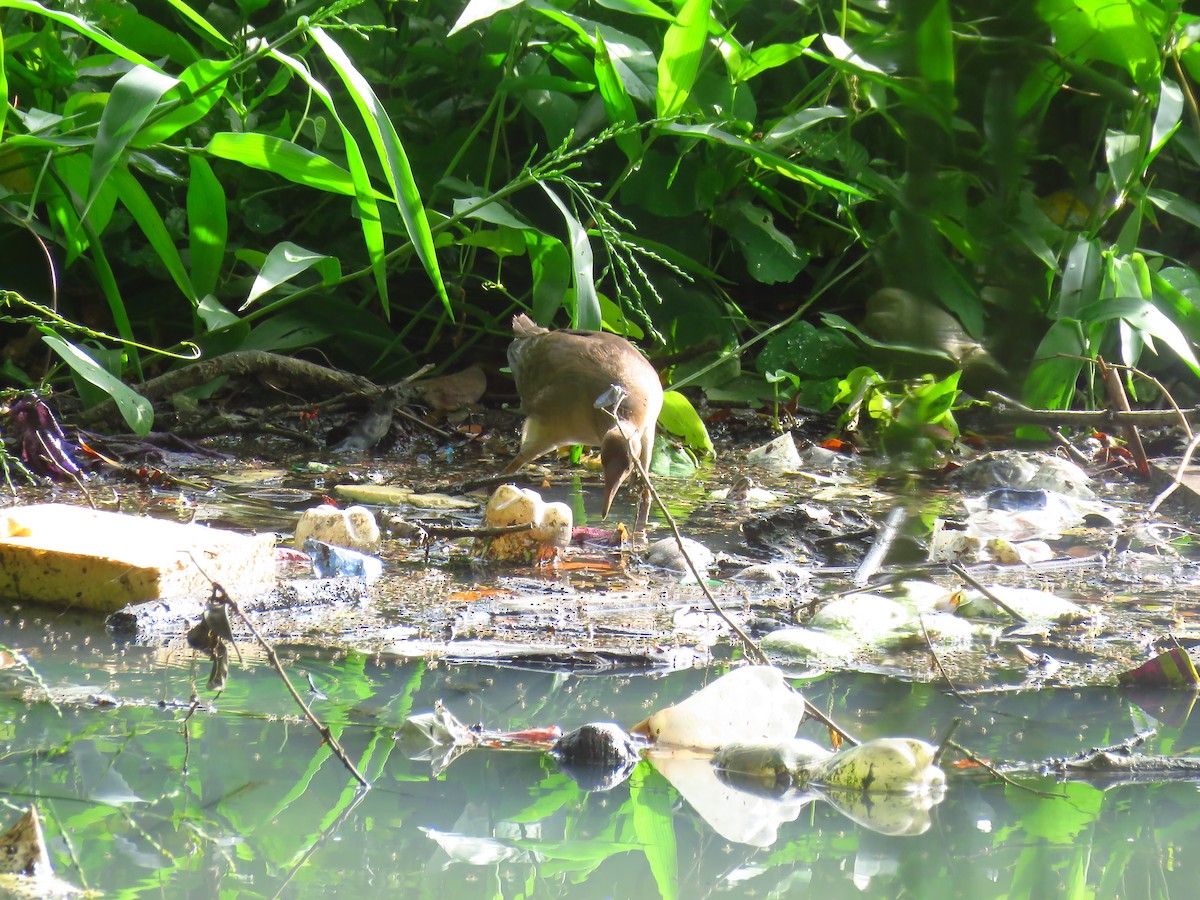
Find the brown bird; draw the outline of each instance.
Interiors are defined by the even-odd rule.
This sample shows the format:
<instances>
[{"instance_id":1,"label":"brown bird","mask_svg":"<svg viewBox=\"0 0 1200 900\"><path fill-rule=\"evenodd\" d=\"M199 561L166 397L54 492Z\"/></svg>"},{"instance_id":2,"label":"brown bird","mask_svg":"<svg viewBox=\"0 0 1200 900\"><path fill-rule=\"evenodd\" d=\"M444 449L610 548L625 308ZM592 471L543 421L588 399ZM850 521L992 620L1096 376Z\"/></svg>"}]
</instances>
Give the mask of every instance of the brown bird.
<instances>
[{"instance_id":1,"label":"brown bird","mask_svg":"<svg viewBox=\"0 0 1200 900\"><path fill-rule=\"evenodd\" d=\"M539 327L524 313L513 318L514 340L507 351L525 419L519 453L504 471L509 474L557 447L578 444L600 447L605 483L603 514L606 518L616 492L634 467L630 451L649 469L657 420L664 399L657 372L637 349L625 339L609 333L575 330L549 330ZM649 510L649 491L643 489L635 531L644 531ZM618 423L609 412L616 385L626 395L617 409Z\"/></svg>"}]
</instances>

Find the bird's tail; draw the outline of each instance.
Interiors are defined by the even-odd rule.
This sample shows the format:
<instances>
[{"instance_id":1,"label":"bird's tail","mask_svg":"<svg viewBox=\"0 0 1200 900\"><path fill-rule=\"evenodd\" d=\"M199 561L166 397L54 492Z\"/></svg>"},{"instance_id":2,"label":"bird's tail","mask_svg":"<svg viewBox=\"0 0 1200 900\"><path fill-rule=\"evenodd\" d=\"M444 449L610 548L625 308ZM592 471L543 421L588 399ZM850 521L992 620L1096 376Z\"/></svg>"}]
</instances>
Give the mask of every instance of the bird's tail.
<instances>
[{"instance_id":1,"label":"bird's tail","mask_svg":"<svg viewBox=\"0 0 1200 900\"><path fill-rule=\"evenodd\" d=\"M547 333L548 329L538 326L526 313L522 313L515 316L512 321L512 328L515 337L519 338L530 337L535 335Z\"/></svg>"}]
</instances>

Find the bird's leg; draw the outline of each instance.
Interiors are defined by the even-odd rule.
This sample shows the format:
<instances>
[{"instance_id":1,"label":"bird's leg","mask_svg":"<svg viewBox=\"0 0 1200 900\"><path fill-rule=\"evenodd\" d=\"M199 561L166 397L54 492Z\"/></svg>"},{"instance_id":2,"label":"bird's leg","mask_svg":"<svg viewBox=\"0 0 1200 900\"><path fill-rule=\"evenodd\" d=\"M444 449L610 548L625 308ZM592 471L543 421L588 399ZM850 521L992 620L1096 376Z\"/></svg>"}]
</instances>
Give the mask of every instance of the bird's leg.
<instances>
[{"instance_id":1,"label":"bird's leg","mask_svg":"<svg viewBox=\"0 0 1200 900\"><path fill-rule=\"evenodd\" d=\"M648 455L640 452L642 447L635 447L632 438L618 414L621 405L628 395L626 390L621 385L613 384L594 403L595 408L604 410L612 417L625 445L629 467L637 470L642 487L633 532L634 537L644 540L651 503L651 494L648 469L642 457Z\"/></svg>"},{"instance_id":2,"label":"bird's leg","mask_svg":"<svg viewBox=\"0 0 1200 900\"><path fill-rule=\"evenodd\" d=\"M639 536L644 538L648 522L648 518L651 504L651 495L649 486L643 482L642 489L640 494L637 515L633 531L635 537Z\"/></svg>"}]
</instances>

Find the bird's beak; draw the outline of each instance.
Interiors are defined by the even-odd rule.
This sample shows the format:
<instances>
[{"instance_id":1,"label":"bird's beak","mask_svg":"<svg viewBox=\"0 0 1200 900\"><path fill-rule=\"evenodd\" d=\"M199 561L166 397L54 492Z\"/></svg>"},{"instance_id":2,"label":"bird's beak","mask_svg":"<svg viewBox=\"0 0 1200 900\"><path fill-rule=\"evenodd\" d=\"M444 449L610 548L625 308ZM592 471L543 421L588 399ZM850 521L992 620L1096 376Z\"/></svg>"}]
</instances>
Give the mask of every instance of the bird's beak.
<instances>
[{"instance_id":1,"label":"bird's beak","mask_svg":"<svg viewBox=\"0 0 1200 900\"><path fill-rule=\"evenodd\" d=\"M605 480L605 488L602 518L606 519L617 491L633 469L629 446L617 427L605 434L601 447L601 457ZM630 440L636 453L639 438L637 434L630 434Z\"/></svg>"}]
</instances>

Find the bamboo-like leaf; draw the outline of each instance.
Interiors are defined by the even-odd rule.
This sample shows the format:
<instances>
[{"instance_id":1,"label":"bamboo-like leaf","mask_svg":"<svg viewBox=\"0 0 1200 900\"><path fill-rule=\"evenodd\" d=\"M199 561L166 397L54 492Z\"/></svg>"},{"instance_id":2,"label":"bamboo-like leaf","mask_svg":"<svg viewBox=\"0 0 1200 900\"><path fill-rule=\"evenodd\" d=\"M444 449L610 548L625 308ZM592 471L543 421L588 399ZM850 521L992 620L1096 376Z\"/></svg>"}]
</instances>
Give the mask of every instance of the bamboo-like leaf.
<instances>
[{"instance_id":1,"label":"bamboo-like leaf","mask_svg":"<svg viewBox=\"0 0 1200 900\"><path fill-rule=\"evenodd\" d=\"M5 53L3 32L0 30L0 140L2 142L8 109L8 86L5 63Z\"/></svg>"},{"instance_id":2,"label":"bamboo-like leaf","mask_svg":"<svg viewBox=\"0 0 1200 900\"><path fill-rule=\"evenodd\" d=\"M560 240L537 230L525 231L532 277L533 318L538 322L549 321L562 305L571 283L571 261L569 252Z\"/></svg>"},{"instance_id":3,"label":"bamboo-like leaf","mask_svg":"<svg viewBox=\"0 0 1200 900\"><path fill-rule=\"evenodd\" d=\"M1149 165L1178 129L1184 107L1184 99L1182 90L1173 80L1163 78L1160 86L1159 101L1152 130L1149 151L1143 165L1143 171Z\"/></svg>"},{"instance_id":4,"label":"bamboo-like leaf","mask_svg":"<svg viewBox=\"0 0 1200 900\"><path fill-rule=\"evenodd\" d=\"M74 372L112 398L125 421L135 433L142 437L148 434L153 425L153 409L151 403L105 369L82 348L53 334L44 334L42 339Z\"/></svg>"},{"instance_id":5,"label":"bamboo-like leaf","mask_svg":"<svg viewBox=\"0 0 1200 900\"><path fill-rule=\"evenodd\" d=\"M1189 342L1178 326L1150 302L1139 297L1124 296L1104 299L1083 310L1081 316L1085 324L1102 322L1120 319L1141 334L1142 342L1152 346L1145 338L1153 338L1161 341L1173 350L1194 373L1200 376L1200 365Z\"/></svg>"},{"instance_id":6,"label":"bamboo-like leaf","mask_svg":"<svg viewBox=\"0 0 1200 900\"><path fill-rule=\"evenodd\" d=\"M679 895L678 850L674 827L673 807L675 798L668 784L644 759L629 780L629 800L632 810L632 822L634 835L643 848L660 897L664 900L675 900Z\"/></svg>"},{"instance_id":7,"label":"bamboo-like leaf","mask_svg":"<svg viewBox=\"0 0 1200 900\"><path fill-rule=\"evenodd\" d=\"M202 59L188 66L179 76L180 86L176 89L182 93L185 88L191 92L191 97L172 111L144 126L131 142L131 146L141 148L163 141L204 117L225 94L226 84L225 77L235 64L235 60L218 60ZM207 85L207 90L200 90Z\"/></svg>"},{"instance_id":8,"label":"bamboo-like leaf","mask_svg":"<svg viewBox=\"0 0 1200 900\"><path fill-rule=\"evenodd\" d=\"M859 55L844 39L837 35L827 33L821 36L827 48L835 59L858 70L863 73L867 73L875 75L887 75L884 71Z\"/></svg>"},{"instance_id":9,"label":"bamboo-like leaf","mask_svg":"<svg viewBox=\"0 0 1200 900\"><path fill-rule=\"evenodd\" d=\"M191 268L191 282L195 297L199 298L214 292L218 281L228 237L228 223L224 190L205 157L194 154L189 157L190 169L187 197L188 232Z\"/></svg>"},{"instance_id":10,"label":"bamboo-like leaf","mask_svg":"<svg viewBox=\"0 0 1200 900\"><path fill-rule=\"evenodd\" d=\"M190 23L194 26L197 32L209 40L211 44L222 49L230 49L233 45L225 36L203 17L182 0L168 0L166 1Z\"/></svg>"},{"instance_id":11,"label":"bamboo-like leaf","mask_svg":"<svg viewBox=\"0 0 1200 900\"><path fill-rule=\"evenodd\" d=\"M952 116L956 105L954 43L949 0L935 0L921 5L924 13L914 31L913 37L915 56L920 73L933 100L926 108L934 110L942 127L949 131L952 126Z\"/></svg>"},{"instance_id":12,"label":"bamboo-like leaf","mask_svg":"<svg viewBox=\"0 0 1200 900\"><path fill-rule=\"evenodd\" d=\"M669 22L674 21L674 16L648 0L596 0L597 5L608 9L633 15L656 19Z\"/></svg>"},{"instance_id":13,"label":"bamboo-like leaf","mask_svg":"<svg viewBox=\"0 0 1200 900\"><path fill-rule=\"evenodd\" d=\"M1147 199L1160 209L1188 223L1194 227L1200 228L1200 204L1167 190L1157 188L1153 188L1146 191Z\"/></svg>"},{"instance_id":14,"label":"bamboo-like leaf","mask_svg":"<svg viewBox=\"0 0 1200 900\"><path fill-rule=\"evenodd\" d=\"M405 224L410 239L448 314L453 317L453 310L443 282L425 209L403 146L393 124L369 84L334 40L320 28L314 28L311 33L346 85L363 118Z\"/></svg>"},{"instance_id":15,"label":"bamboo-like leaf","mask_svg":"<svg viewBox=\"0 0 1200 900\"><path fill-rule=\"evenodd\" d=\"M569 209L545 183L538 183L561 213L568 228L572 273L572 280L576 296L576 306L573 319L573 327L586 330L601 330L602 318L599 300L596 294L593 273L593 254L587 232Z\"/></svg>"},{"instance_id":16,"label":"bamboo-like leaf","mask_svg":"<svg viewBox=\"0 0 1200 900\"><path fill-rule=\"evenodd\" d=\"M1105 153L1114 187L1118 190L1126 190L1134 173L1140 170L1142 159L1140 155L1141 140L1138 135L1109 130L1105 138Z\"/></svg>"},{"instance_id":17,"label":"bamboo-like leaf","mask_svg":"<svg viewBox=\"0 0 1200 900\"><path fill-rule=\"evenodd\" d=\"M292 182L327 192L354 196L356 189L354 180L348 171L325 158L289 141L264 134L221 132L213 135L205 149L210 155L240 163L249 167L269 172Z\"/></svg>"},{"instance_id":18,"label":"bamboo-like leaf","mask_svg":"<svg viewBox=\"0 0 1200 900\"><path fill-rule=\"evenodd\" d=\"M632 100L621 78L615 69L607 44L601 35L597 33L594 67L600 94L610 121L615 126L632 126L638 121ZM625 131L616 135L616 143L632 163L642 156L642 142L637 133Z\"/></svg>"},{"instance_id":19,"label":"bamboo-like leaf","mask_svg":"<svg viewBox=\"0 0 1200 900\"><path fill-rule=\"evenodd\" d=\"M194 304L196 297L182 260L162 218L149 196L135 177L123 166L111 172L110 178L119 199L137 223L161 262L183 294Z\"/></svg>"},{"instance_id":20,"label":"bamboo-like leaf","mask_svg":"<svg viewBox=\"0 0 1200 900\"><path fill-rule=\"evenodd\" d=\"M297 74L321 100L341 131L365 244L385 316L390 311L386 267L386 248L377 198L388 199L372 187L363 156L354 136L345 125L329 92L322 83L312 76L305 65L294 58L273 50L272 57Z\"/></svg>"},{"instance_id":21,"label":"bamboo-like leaf","mask_svg":"<svg viewBox=\"0 0 1200 900\"><path fill-rule=\"evenodd\" d=\"M1068 255L1063 273L1059 301L1053 313L1057 316L1078 319L1080 310L1099 298L1099 287L1102 271L1103 255L1098 242L1080 236Z\"/></svg>"},{"instance_id":22,"label":"bamboo-like leaf","mask_svg":"<svg viewBox=\"0 0 1200 900\"><path fill-rule=\"evenodd\" d=\"M162 74L154 69L138 66L126 73L115 84L100 119L92 161L89 192L80 218L86 218L88 210L105 179L113 169L149 114L164 94L178 83L177 79Z\"/></svg>"},{"instance_id":23,"label":"bamboo-like leaf","mask_svg":"<svg viewBox=\"0 0 1200 900\"><path fill-rule=\"evenodd\" d=\"M498 13L521 4L525 0L470 0L447 35L451 36L474 23L489 18Z\"/></svg>"},{"instance_id":24,"label":"bamboo-like leaf","mask_svg":"<svg viewBox=\"0 0 1200 900\"><path fill-rule=\"evenodd\" d=\"M658 63L658 83L656 101L657 117L662 118L674 117L683 109L698 76L701 56L708 34L711 0L684 0L675 22L668 28Z\"/></svg>"},{"instance_id":25,"label":"bamboo-like leaf","mask_svg":"<svg viewBox=\"0 0 1200 900\"><path fill-rule=\"evenodd\" d=\"M324 285L332 284L340 278L340 262L334 257L309 251L289 241L284 241L276 245L268 254L241 309L245 309L263 294L288 281L310 268L316 268L321 275Z\"/></svg>"},{"instance_id":26,"label":"bamboo-like leaf","mask_svg":"<svg viewBox=\"0 0 1200 900\"><path fill-rule=\"evenodd\" d=\"M744 82L768 70L785 64L805 54L805 52L819 35L813 34L795 42L783 44L773 44L751 51L742 58L738 59L733 69L735 82Z\"/></svg>"},{"instance_id":27,"label":"bamboo-like leaf","mask_svg":"<svg viewBox=\"0 0 1200 900\"><path fill-rule=\"evenodd\" d=\"M863 198L868 196L856 186L792 162L786 158L743 140L713 125L708 124L688 125L675 123L664 127L667 132L701 138L735 148L751 156L762 166L800 182L816 187L821 187Z\"/></svg>"},{"instance_id":28,"label":"bamboo-like leaf","mask_svg":"<svg viewBox=\"0 0 1200 900\"><path fill-rule=\"evenodd\" d=\"M0 9L7 8L15 9L40 15L66 26L90 39L105 49L121 58L160 73L161 69L152 62L113 38L109 34L78 17L69 13L47 7L33 0L0 0Z\"/></svg>"},{"instance_id":29,"label":"bamboo-like leaf","mask_svg":"<svg viewBox=\"0 0 1200 900\"><path fill-rule=\"evenodd\" d=\"M1080 321L1072 318L1061 318L1053 323L1043 338L1035 354L1034 362L1025 381L1022 397L1026 403L1038 408L1064 409L1069 407L1075 395L1077 378L1084 364L1081 358L1088 352Z\"/></svg>"}]
</instances>

